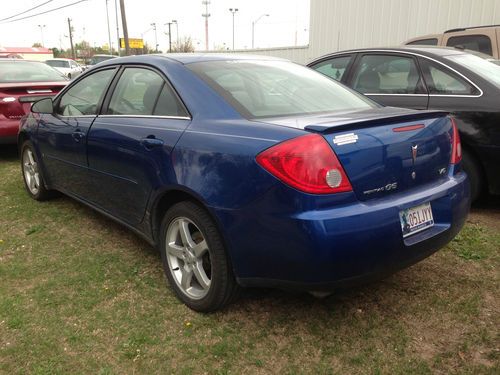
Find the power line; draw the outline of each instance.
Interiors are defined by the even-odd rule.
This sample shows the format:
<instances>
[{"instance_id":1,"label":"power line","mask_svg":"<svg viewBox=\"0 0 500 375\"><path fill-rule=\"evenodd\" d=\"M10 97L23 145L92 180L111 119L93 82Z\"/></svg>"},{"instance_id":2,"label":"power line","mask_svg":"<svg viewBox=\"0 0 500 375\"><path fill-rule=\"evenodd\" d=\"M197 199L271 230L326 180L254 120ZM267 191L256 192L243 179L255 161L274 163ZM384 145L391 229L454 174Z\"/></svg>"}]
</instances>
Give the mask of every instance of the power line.
<instances>
[{"instance_id":1,"label":"power line","mask_svg":"<svg viewBox=\"0 0 500 375\"><path fill-rule=\"evenodd\" d=\"M27 16L8 21L0 22L1 24L5 24L27 19L41 15L49 13L55 11L65 8L84 2L89 1L87 0L78 0L78 1L55 8L42 12Z\"/></svg>"},{"instance_id":2,"label":"power line","mask_svg":"<svg viewBox=\"0 0 500 375\"><path fill-rule=\"evenodd\" d=\"M0 20L1 21L3 21L11 19L19 16L24 14L41 7L53 1L54 0L50 0L43 2L43 3L33 7L24 11L8 17L1 19Z\"/></svg>"}]
</instances>

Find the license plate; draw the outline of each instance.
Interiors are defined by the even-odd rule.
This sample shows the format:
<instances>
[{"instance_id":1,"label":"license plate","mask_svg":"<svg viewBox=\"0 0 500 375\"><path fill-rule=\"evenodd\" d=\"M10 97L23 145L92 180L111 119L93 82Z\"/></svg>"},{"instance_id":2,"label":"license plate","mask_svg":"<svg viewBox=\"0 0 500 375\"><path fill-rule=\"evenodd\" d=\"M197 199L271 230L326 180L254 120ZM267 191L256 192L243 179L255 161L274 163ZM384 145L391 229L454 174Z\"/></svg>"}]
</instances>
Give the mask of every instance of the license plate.
<instances>
[{"instance_id":1,"label":"license plate","mask_svg":"<svg viewBox=\"0 0 500 375\"><path fill-rule=\"evenodd\" d=\"M399 214L403 237L404 238L413 234L421 231L433 226L434 222L430 203L424 203L424 204L400 211Z\"/></svg>"}]
</instances>

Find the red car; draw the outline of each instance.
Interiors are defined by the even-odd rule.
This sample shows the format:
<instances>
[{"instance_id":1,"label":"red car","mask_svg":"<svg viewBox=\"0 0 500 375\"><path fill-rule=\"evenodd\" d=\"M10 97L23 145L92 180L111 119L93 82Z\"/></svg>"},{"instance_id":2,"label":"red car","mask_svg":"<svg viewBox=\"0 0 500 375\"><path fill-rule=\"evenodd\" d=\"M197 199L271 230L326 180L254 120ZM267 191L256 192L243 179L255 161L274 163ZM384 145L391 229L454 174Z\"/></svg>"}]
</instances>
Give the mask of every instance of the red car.
<instances>
[{"instance_id":1,"label":"red car","mask_svg":"<svg viewBox=\"0 0 500 375\"><path fill-rule=\"evenodd\" d=\"M24 115L29 113L32 103L45 97L50 97L56 95L68 82L67 78L63 76L53 68L41 62L12 59L2 59L0 62L0 144L16 143L20 120Z\"/></svg>"}]
</instances>

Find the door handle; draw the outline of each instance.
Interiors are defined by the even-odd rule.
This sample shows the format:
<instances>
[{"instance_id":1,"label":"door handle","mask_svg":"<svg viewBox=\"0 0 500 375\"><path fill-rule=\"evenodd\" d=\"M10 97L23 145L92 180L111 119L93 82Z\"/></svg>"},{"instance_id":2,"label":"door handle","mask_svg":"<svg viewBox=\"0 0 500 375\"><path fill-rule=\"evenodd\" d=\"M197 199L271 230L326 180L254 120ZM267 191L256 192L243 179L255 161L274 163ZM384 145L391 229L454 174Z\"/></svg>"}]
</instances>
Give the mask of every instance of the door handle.
<instances>
[{"instance_id":1,"label":"door handle","mask_svg":"<svg viewBox=\"0 0 500 375\"><path fill-rule=\"evenodd\" d=\"M163 146L164 144L163 140L157 138L153 136L148 136L148 137L141 139L141 145L148 150L150 150L154 148Z\"/></svg>"},{"instance_id":2,"label":"door handle","mask_svg":"<svg viewBox=\"0 0 500 375\"><path fill-rule=\"evenodd\" d=\"M73 140L74 139L76 142L80 142L85 136L85 132L84 134L81 130L77 130L72 133Z\"/></svg>"}]
</instances>

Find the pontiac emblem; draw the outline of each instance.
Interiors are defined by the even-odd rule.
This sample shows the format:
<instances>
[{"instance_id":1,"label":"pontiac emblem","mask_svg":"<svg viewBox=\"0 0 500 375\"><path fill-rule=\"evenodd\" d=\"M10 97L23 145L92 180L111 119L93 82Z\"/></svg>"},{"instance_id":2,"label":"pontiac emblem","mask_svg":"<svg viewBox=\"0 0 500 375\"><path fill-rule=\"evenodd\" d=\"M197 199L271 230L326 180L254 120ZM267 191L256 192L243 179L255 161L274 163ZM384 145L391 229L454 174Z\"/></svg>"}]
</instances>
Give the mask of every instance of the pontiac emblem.
<instances>
[{"instance_id":1,"label":"pontiac emblem","mask_svg":"<svg viewBox=\"0 0 500 375\"><path fill-rule=\"evenodd\" d=\"M413 147L412 145L412 154L413 164L415 164L417 156L417 153L418 145L414 145Z\"/></svg>"}]
</instances>

